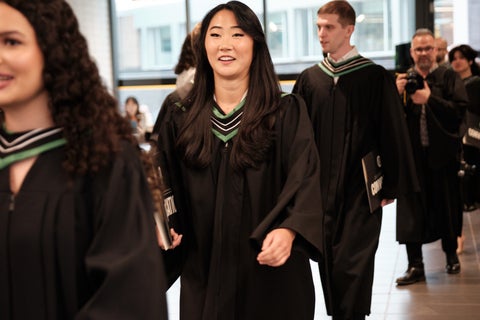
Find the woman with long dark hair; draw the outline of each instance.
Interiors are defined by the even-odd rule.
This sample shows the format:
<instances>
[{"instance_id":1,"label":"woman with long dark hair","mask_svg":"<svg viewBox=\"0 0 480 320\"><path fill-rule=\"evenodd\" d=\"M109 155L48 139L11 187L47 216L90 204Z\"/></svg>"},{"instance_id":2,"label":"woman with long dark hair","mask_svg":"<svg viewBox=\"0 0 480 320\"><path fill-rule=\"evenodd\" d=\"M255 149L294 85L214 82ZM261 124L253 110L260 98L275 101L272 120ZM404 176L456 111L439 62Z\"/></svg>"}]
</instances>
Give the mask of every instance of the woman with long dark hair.
<instances>
[{"instance_id":1,"label":"woman with long dark hair","mask_svg":"<svg viewBox=\"0 0 480 320\"><path fill-rule=\"evenodd\" d=\"M451 49L448 55L452 69L459 74L465 85L469 100L465 116L466 130L466 134L463 140L463 176L462 187L463 207L464 211L475 211L480 203L480 71L476 59L479 53L469 45L463 44ZM462 253L464 244L464 236L462 232L462 236L458 238L458 245L457 252Z\"/></svg>"},{"instance_id":2,"label":"woman with long dark hair","mask_svg":"<svg viewBox=\"0 0 480 320\"><path fill-rule=\"evenodd\" d=\"M159 141L161 161L171 183L181 223L175 230L183 235L182 243L167 255L180 257L183 268L181 272L180 319L313 319L315 297L309 258L318 259L322 250L322 213L320 207L319 162L311 127L303 100L294 94L282 95L260 22L252 10L237 0L213 8L203 19L199 39L196 43L197 69L192 90L186 98L169 109L160 126Z\"/></svg>"}]
</instances>

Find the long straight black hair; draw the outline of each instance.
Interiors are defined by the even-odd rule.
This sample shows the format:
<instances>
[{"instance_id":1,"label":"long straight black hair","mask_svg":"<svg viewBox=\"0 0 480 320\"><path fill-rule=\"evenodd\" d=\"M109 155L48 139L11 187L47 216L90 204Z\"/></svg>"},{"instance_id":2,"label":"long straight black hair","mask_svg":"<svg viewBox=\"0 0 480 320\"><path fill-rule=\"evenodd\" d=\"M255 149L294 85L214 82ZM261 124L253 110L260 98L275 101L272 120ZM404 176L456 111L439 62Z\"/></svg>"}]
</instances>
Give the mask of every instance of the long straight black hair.
<instances>
[{"instance_id":1,"label":"long straight black hair","mask_svg":"<svg viewBox=\"0 0 480 320\"><path fill-rule=\"evenodd\" d=\"M252 10L243 3L236 1L231 1L217 6L207 13L202 22L200 33L195 45L198 62L193 87L189 94L184 101L187 113L177 141L177 145L183 154L186 163L195 167L206 167L212 160L212 156L214 136L211 131L211 123L210 118L212 114L214 87L214 80L213 69L209 63L205 47L205 40L209 25L213 17L221 10L230 10L235 16L239 27L254 40L253 57L249 71L250 77L242 121L232 147L231 164L237 171L250 167L256 167L265 160L274 138L272 131L275 119L274 115L279 103L281 91L279 82L274 68L260 21Z\"/></svg>"}]
</instances>

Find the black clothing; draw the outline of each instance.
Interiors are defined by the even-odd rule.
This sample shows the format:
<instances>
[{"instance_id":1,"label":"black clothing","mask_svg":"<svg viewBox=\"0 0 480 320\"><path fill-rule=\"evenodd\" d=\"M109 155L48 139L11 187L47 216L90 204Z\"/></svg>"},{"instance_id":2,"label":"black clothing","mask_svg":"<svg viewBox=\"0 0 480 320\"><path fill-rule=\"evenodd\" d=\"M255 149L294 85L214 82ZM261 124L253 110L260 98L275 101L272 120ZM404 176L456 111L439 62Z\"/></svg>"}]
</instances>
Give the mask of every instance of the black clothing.
<instances>
[{"instance_id":1,"label":"black clothing","mask_svg":"<svg viewBox=\"0 0 480 320\"><path fill-rule=\"evenodd\" d=\"M0 171L0 319L30 319L47 320L66 319L167 319L164 275L160 252L155 238L152 202L141 163L135 153L134 147L124 143L124 150L117 155L112 165L94 176L71 179L62 168L65 155L64 146L40 154L25 178L19 192L14 197L10 190L9 167Z\"/></svg>"},{"instance_id":2,"label":"black clothing","mask_svg":"<svg viewBox=\"0 0 480 320\"><path fill-rule=\"evenodd\" d=\"M462 178L463 201L464 207L473 206L477 204L480 205L480 152L478 135L480 134L480 76L472 76L463 80L469 100L465 117L466 118L467 130L474 130L469 135L477 137L477 144L472 144L464 137L463 144L464 151L463 158L466 164L467 164L464 169L464 175Z\"/></svg>"},{"instance_id":3,"label":"black clothing","mask_svg":"<svg viewBox=\"0 0 480 320\"><path fill-rule=\"evenodd\" d=\"M404 285L408 285L427 280L426 279L425 276L424 267L422 263L420 266L409 266L407 270L402 277L397 278L396 281L397 285L401 286Z\"/></svg>"},{"instance_id":4,"label":"black clothing","mask_svg":"<svg viewBox=\"0 0 480 320\"><path fill-rule=\"evenodd\" d=\"M456 238L461 234L462 218L462 208L460 198L460 181L458 175L461 147L461 125L467 104L467 97L463 83L453 70L442 67L438 67L427 76L426 80L431 90L431 94L425 107L427 123L429 146L422 146L420 140L420 105L414 104L407 94L405 112L421 188L421 192L400 197L397 202L397 240L401 243L412 242L427 243L443 238L445 243L450 243L454 248L443 248L446 250L456 252Z\"/></svg>"},{"instance_id":5,"label":"black clothing","mask_svg":"<svg viewBox=\"0 0 480 320\"><path fill-rule=\"evenodd\" d=\"M168 172L178 210L184 223L182 244L165 256L169 260L175 251L183 250L184 266L181 275L180 312L182 320L200 319L205 320L227 319L231 320L290 319L313 319L315 300L309 258L318 259L322 246L321 226L322 222L318 156L303 100L293 95L287 95L281 99L281 103L276 115L274 130L275 138L267 160L256 169L247 169L241 172L234 171L228 161L237 137L225 143L214 134L213 162L205 168L195 168L186 165L175 146L179 129L186 113L179 108L169 108L160 125L159 144L164 171ZM266 233L276 228L289 228L297 233L290 257L284 265L277 267L262 266L256 260Z\"/></svg>"},{"instance_id":6,"label":"black clothing","mask_svg":"<svg viewBox=\"0 0 480 320\"><path fill-rule=\"evenodd\" d=\"M351 319L355 314L368 315L370 311L375 255L377 249L382 219L382 208L370 213L361 160L367 153L375 149L381 154L384 174L383 185L383 199L393 199L417 187L413 162L401 104L395 89L392 76L382 67L372 63L364 65L340 76L337 83L316 64L301 73L292 91L300 94L305 100L314 130L315 137L320 156L322 201L325 218L323 223L326 260L319 265L328 314L341 319Z\"/></svg>"},{"instance_id":7,"label":"black clothing","mask_svg":"<svg viewBox=\"0 0 480 320\"><path fill-rule=\"evenodd\" d=\"M156 119L153 127L151 136L155 138L157 138L160 130L160 126L163 121L163 119L167 113L168 108L174 108L175 103L181 101L180 95L179 94L177 90L175 90L168 94L162 104Z\"/></svg>"},{"instance_id":8,"label":"black clothing","mask_svg":"<svg viewBox=\"0 0 480 320\"><path fill-rule=\"evenodd\" d=\"M473 76L463 79L469 100L469 103L466 110L478 116L480 116L480 76Z\"/></svg>"}]
</instances>

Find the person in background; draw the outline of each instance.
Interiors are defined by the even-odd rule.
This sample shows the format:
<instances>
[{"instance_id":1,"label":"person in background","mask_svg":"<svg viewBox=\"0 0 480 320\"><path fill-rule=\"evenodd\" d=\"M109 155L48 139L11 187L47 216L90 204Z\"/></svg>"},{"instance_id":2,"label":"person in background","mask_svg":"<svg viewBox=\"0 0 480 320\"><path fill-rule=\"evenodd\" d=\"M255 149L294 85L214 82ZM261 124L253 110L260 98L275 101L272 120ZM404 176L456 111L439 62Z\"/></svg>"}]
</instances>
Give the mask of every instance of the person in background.
<instances>
[{"instance_id":1,"label":"person in background","mask_svg":"<svg viewBox=\"0 0 480 320\"><path fill-rule=\"evenodd\" d=\"M322 248L322 224L321 197L319 181L319 160L303 99L293 94L282 94L260 22L254 12L240 1L231 1L212 8L202 21L199 39L196 43L197 68L192 89L182 102L168 109L161 123L158 143L160 163L170 181L179 215L183 215L183 224L175 230L183 236L180 246L166 253L181 250L183 267L180 280L180 313L183 320L200 319L275 319L310 320L314 318L315 294L309 258L319 260Z\"/></svg>"},{"instance_id":2,"label":"person in background","mask_svg":"<svg viewBox=\"0 0 480 320\"><path fill-rule=\"evenodd\" d=\"M464 211L474 211L480 203L480 72L479 67L475 61L478 52L468 45L464 44L454 47L449 53L449 61L452 68L457 74L459 74L465 85L469 100L465 117L466 128L467 132L463 139L463 158L464 164L462 181L463 207ZM458 244L457 253L462 253L464 244L464 237L462 232L462 236L458 238Z\"/></svg>"},{"instance_id":3,"label":"person in background","mask_svg":"<svg viewBox=\"0 0 480 320\"><path fill-rule=\"evenodd\" d=\"M435 38L435 45L437 49L436 59L436 63L440 66L450 67L450 65L448 59L448 45L447 41L443 38L442 37L439 37Z\"/></svg>"},{"instance_id":4,"label":"person in background","mask_svg":"<svg viewBox=\"0 0 480 320\"><path fill-rule=\"evenodd\" d=\"M174 70L177 75L176 84L176 89L172 92L168 94L162 104L153 127L152 134L152 139L156 139L159 130L159 126L168 108L185 98L191 89L193 85L196 66L196 57L194 49L194 43L198 38L201 24L197 23L194 28L186 37L183 43L180 56Z\"/></svg>"},{"instance_id":5,"label":"person in background","mask_svg":"<svg viewBox=\"0 0 480 320\"><path fill-rule=\"evenodd\" d=\"M90 57L86 40L80 32L77 20L70 6L63 0L0 0L0 9L0 283L0 319L46 319L50 320L79 319L167 319L164 271L160 252L157 246L153 216L153 206L138 149L129 124L119 113L117 102L103 85L96 65Z\"/></svg>"},{"instance_id":6,"label":"person in background","mask_svg":"<svg viewBox=\"0 0 480 320\"><path fill-rule=\"evenodd\" d=\"M408 267L404 275L396 279L397 285L408 285L425 280L425 275L422 250L422 244L432 242L441 239L442 248L446 256L446 265L445 269L448 274L456 274L460 272L460 263L456 253L457 245L457 237L461 235L462 217L462 206L460 192L460 179L458 175L461 153L461 127L468 100L463 82L453 70L444 66L439 66L436 61L437 49L432 31L426 29L418 29L413 36L410 52L415 65L404 74L397 75L396 82L398 92L405 104L405 112L421 188L420 192L399 198L397 202L397 242L405 244L408 258Z\"/></svg>"},{"instance_id":7,"label":"person in background","mask_svg":"<svg viewBox=\"0 0 480 320\"><path fill-rule=\"evenodd\" d=\"M177 64L174 69L175 74L177 75L176 84L176 91L181 100L185 97L191 89L193 85L194 78L196 67L196 59L194 49L194 43L198 37L201 23L197 23L193 29L186 37L182 46L181 52Z\"/></svg>"},{"instance_id":8,"label":"person in background","mask_svg":"<svg viewBox=\"0 0 480 320\"><path fill-rule=\"evenodd\" d=\"M382 206L390 203L401 194L415 190L418 186L401 103L396 92L393 78L385 69L360 55L356 47L349 43L355 28L355 11L347 1L329 1L317 11L317 33L323 51L326 55L323 61L303 71L296 81L292 92L300 94L305 100L314 130L321 166L322 208L326 217L322 223L325 251L325 258L319 265L323 289L328 313L335 319L363 319L370 314L375 256L378 245L382 219ZM383 182L379 207L370 212L367 190L362 167L362 158L375 151L379 153L383 170Z\"/></svg>"},{"instance_id":9,"label":"person in background","mask_svg":"<svg viewBox=\"0 0 480 320\"><path fill-rule=\"evenodd\" d=\"M134 96L129 96L125 101L124 107L125 111L125 116L131 125L132 131L134 135L140 143L143 142L146 130L145 116L140 110L140 106L138 100Z\"/></svg>"}]
</instances>

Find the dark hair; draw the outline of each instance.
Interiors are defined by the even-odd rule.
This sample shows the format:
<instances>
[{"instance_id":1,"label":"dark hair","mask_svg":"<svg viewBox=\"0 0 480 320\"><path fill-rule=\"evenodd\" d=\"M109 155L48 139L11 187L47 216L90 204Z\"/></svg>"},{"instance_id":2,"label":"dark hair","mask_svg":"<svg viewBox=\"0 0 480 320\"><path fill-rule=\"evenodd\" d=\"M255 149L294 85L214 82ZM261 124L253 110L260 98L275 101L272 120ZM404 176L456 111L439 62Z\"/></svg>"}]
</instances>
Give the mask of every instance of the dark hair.
<instances>
[{"instance_id":1,"label":"dark hair","mask_svg":"<svg viewBox=\"0 0 480 320\"><path fill-rule=\"evenodd\" d=\"M184 41L182 46L181 51L178 62L174 69L174 73L178 75L184 71L196 66L195 54L193 48L192 43L193 45L192 33L189 33L186 37Z\"/></svg>"},{"instance_id":2,"label":"dark hair","mask_svg":"<svg viewBox=\"0 0 480 320\"><path fill-rule=\"evenodd\" d=\"M189 94L184 101L187 113L184 123L181 129L177 143L187 163L199 167L205 167L211 162L214 138L211 129L210 119L212 112L214 88L214 82L213 69L209 63L205 47L205 40L209 25L213 17L221 10L229 10L234 14L239 27L247 34L252 37L254 42L252 63L249 70L250 78L242 121L232 149L231 164L234 168L239 170L250 167L255 167L266 158L267 153L272 143L273 136L272 131L274 119L273 115L278 106L281 92L280 85L271 58L261 24L254 12L246 5L238 1L231 1L225 4L218 5L209 12L202 21L199 39L196 43L197 60L198 64L193 87Z\"/></svg>"},{"instance_id":3,"label":"dark hair","mask_svg":"<svg viewBox=\"0 0 480 320\"><path fill-rule=\"evenodd\" d=\"M347 1L341 0L334 0L336 1L331 1L320 7L318 11L317 10L317 15L324 14L335 14L339 16L338 19L339 23L344 27L348 25L355 25L356 21L356 15L355 11L351 5Z\"/></svg>"},{"instance_id":4,"label":"dark hair","mask_svg":"<svg viewBox=\"0 0 480 320\"><path fill-rule=\"evenodd\" d=\"M474 75L480 75L480 69L478 65L475 60L479 53L470 46L465 44L462 44L451 49L448 54L449 59L450 63L454 60L454 56L457 51L464 57L467 61L472 62L470 66L471 71L473 76Z\"/></svg>"},{"instance_id":5,"label":"dark hair","mask_svg":"<svg viewBox=\"0 0 480 320\"><path fill-rule=\"evenodd\" d=\"M98 69L89 54L86 40L79 30L78 22L73 11L67 2L63 0L37 0L33 1L17 0L1 0L24 15L32 26L36 34L36 38L44 59L43 82L50 99L49 105L55 125L64 127L64 135L67 141L66 152L65 169L72 174L83 174L87 172L95 172L110 162L112 153L120 149L120 140L134 141L129 123L119 114L117 102L102 83Z\"/></svg>"}]
</instances>

